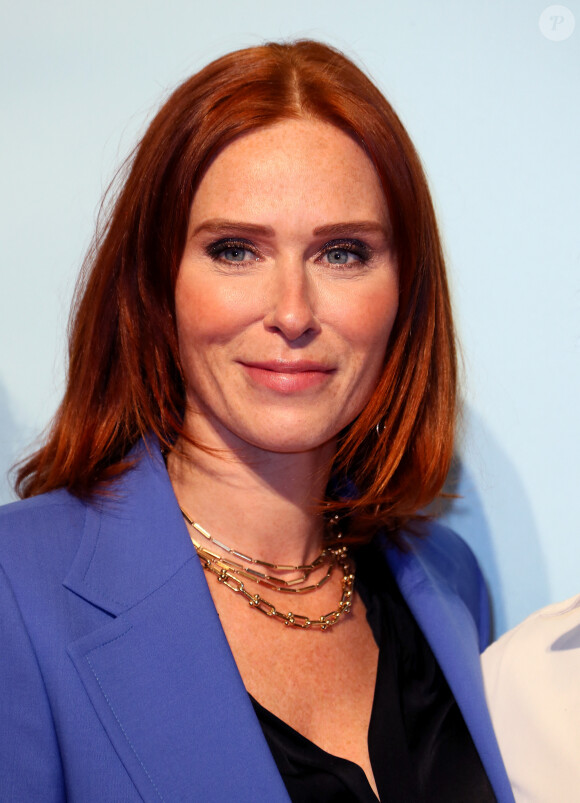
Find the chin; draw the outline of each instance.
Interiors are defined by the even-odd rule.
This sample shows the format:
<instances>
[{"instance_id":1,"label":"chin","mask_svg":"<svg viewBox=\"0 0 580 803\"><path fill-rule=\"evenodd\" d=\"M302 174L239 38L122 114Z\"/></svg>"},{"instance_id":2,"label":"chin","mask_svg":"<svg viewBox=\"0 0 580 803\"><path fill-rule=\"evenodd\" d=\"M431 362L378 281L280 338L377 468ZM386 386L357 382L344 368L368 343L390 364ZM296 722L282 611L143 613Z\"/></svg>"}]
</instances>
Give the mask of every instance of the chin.
<instances>
[{"instance_id":1,"label":"chin","mask_svg":"<svg viewBox=\"0 0 580 803\"><path fill-rule=\"evenodd\" d=\"M257 433L245 432L238 432L237 437L254 447L268 452L284 454L290 454L312 452L334 446L337 437L342 428L331 428L325 427L317 432L310 427L305 428L296 426L287 421L280 423L278 427L270 425L271 432L267 433L263 431Z\"/></svg>"},{"instance_id":2,"label":"chin","mask_svg":"<svg viewBox=\"0 0 580 803\"><path fill-rule=\"evenodd\" d=\"M305 453L334 448L337 437L351 422L355 416L346 415L344 409L341 416L332 421L328 406L316 415L313 410L281 409L270 406L266 408L260 405L254 405L251 410L243 410L241 415L234 410L225 408L218 414L209 415L203 410L190 405L186 426L194 438L209 445L243 452L246 447L271 453L288 454Z\"/></svg>"}]
</instances>

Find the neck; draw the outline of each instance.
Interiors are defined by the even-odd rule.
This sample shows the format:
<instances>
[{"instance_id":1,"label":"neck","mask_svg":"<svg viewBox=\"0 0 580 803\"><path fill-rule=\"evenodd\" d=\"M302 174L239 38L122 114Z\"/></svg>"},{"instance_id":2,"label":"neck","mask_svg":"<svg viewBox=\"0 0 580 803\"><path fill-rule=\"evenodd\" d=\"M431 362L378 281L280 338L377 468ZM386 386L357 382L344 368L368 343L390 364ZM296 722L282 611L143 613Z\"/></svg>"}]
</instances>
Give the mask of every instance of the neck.
<instances>
[{"instance_id":1,"label":"neck","mask_svg":"<svg viewBox=\"0 0 580 803\"><path fill-rule=\"evenodd\" d=\"M329 467L334 445L311 452L286 454L281 453L222 450L218 453L204 451L179 441L168 459L168 470L178 500L191 516L215 537L242 552L272 563L298 564L310 562L320 551L323 533L323 519L316 510L316 503L323 498L329 475Z\"/></svg>"}]
</instances>

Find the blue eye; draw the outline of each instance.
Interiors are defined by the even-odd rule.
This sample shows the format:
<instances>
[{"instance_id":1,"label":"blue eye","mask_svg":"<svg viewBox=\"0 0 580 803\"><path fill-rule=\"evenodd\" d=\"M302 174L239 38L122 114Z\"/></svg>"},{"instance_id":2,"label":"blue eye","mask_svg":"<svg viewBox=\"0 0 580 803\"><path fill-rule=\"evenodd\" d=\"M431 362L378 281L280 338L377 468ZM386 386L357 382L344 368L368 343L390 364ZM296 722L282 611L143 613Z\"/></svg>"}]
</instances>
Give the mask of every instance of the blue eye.
<instances>
[{"instance_id":1,"label":"blue eye","mask_svg":"<svg viewBox=\"0 0 580 803\"><path fill-rule=\"evenodd\" d=\"M221 261L227 263L242 263L256 259L256 255L252 247L247 243L242 240L233 240L229 239L223 239L211 244L207 249L208 255L215 261Z\"/></svg>"},{"instance_id":2,"label":"blue eye","mask_svg":"<svg viewBox=\"0 0 580 803\"><path fill-rule=\"evenodd\" d=\"M239 262L243 262L246 258L247 254L247 250L245 248L232 246L234 247L228 247L221 251L220 256L224 259L228 261Z\"/></svg>"},{"instance_id":3,"label":"blue eye","mask_svg":"<svg viewBox=\"0 0 580 803\"><path fill-rule=\"evenodd\" d=\"M370 247L358 239L349 239L347 240L333 241L326 243L322 250L322 258L328 264L337 266L350 265L354 268L356 264L367 262L371 255Z\"/></svg>"},{"instance_id":4,"label":"blue eye","mask_svg":"<svg viewBox=\"0 0 580 803\"><path fill-rule=\"evenodd\" d=\"M332 264L347 264L354 255L348 251L344 249L340 248L335 248L327 252L328 262Z\"/></svg>"}]
</instances>

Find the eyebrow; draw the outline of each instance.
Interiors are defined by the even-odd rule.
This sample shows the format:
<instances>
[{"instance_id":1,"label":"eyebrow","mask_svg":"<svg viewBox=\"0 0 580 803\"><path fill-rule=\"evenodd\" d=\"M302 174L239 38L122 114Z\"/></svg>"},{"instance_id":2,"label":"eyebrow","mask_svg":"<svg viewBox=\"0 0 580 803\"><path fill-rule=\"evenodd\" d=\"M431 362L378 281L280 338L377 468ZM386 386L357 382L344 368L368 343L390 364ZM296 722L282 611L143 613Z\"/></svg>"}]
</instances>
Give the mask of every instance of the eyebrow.
<instances>
[{"instance_id":1,"label":"eyebrow","mask_svg":"<svg viewBox=\"0 0 580 803\"><path fill-rule=\"evenodd\" d=\"M379 222L371 221L345 221L318 227L313 230L313 235L334 236L344 234L345 230L349 230L364 233L380 233L386 236L389 236L389 229Z\"/></svg>"},{"instance_id":2,"label":"eyebrow","mask_svg":"<svg viewBox=\"0 0 580 803\"><path fill-rule=\"evenodd\" d=\"M194 236L203 231L210 232L216 234L226 233L236 230L269 237L273 237L275 233L271 226L224 219L211 219L202 223L196 227L191 236ZM348 230L363 233L380 233L387 237L390 233L389 228L378 222L377 221L345 221L316 227L313 231L313 236L342 236Z\"/></svg>"},{"instance_id":3,"label":"eyebrow","mask_svg":"<svg viewBox=\"0 0 580 803\"><path fill-rule=\"evenodd\" d=\"M217 234L230 232L234 230L263 235L271 237L274 236L274 229L270 226L266 226L244 222L221 219L214 219L202 222L192 233L192 237L203 231L206 231Z\"/></svg>"}]
</instances>

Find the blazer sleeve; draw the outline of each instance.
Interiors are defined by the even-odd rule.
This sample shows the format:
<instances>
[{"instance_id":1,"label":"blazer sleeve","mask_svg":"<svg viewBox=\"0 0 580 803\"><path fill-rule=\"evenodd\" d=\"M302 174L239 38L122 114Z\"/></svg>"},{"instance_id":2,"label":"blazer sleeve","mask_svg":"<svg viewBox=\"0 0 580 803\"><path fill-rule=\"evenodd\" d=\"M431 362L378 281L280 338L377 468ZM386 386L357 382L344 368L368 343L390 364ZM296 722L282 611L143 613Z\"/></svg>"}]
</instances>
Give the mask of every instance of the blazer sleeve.
<instances>
[{"instance_id":1,"label":"blazer sleeve","mask_svg":"<svg viewBox=\"0 0 580 803\"><path fill-rule=\"evenodd\" d=\"M4 570L0 567L0 675L0 799L6 803L51 803L65 800L62 766L55 728L42 676L19 606Z\"/></svg>"}]
</instances>

